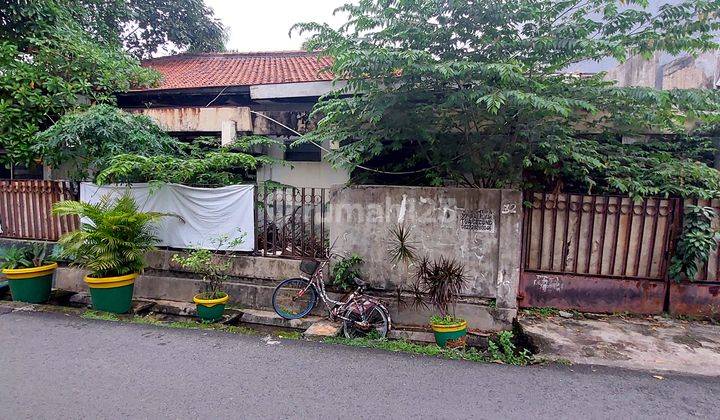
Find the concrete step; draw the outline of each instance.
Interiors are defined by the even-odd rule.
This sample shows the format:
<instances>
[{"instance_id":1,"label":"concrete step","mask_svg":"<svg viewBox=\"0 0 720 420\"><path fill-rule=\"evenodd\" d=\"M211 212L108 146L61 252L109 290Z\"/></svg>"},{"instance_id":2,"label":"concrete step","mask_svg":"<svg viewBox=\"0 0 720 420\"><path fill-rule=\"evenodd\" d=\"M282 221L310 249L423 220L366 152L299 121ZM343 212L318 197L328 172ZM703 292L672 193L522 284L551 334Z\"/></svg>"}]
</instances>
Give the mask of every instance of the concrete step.
<instances>
[{"instance_id":1,"label":"concrete step","mask_svg":"<svg viewBox=\"0 0 720 420\"><path fill-rule=\"evenodd\" d=\"M316 338L323 337L334 337L340 334L343 325L339 322L334 322L326 319L322 319L314 323L307 328L303 334L306 337L312 337Z\"/></svg>"},{"instance_id":2,"label":"concrete step","mask_svg":"<svg viewBox=\"0 0 720 420\"><path fill-rule=\"evenodd\" d=\"M313 324L323 319L325 319L317 316L308 316L302 319L288 320L281 317L274 312L254 309L242 309L241 322L258 324L281 327L306 330Z\"/></svg>"}]
</instances>

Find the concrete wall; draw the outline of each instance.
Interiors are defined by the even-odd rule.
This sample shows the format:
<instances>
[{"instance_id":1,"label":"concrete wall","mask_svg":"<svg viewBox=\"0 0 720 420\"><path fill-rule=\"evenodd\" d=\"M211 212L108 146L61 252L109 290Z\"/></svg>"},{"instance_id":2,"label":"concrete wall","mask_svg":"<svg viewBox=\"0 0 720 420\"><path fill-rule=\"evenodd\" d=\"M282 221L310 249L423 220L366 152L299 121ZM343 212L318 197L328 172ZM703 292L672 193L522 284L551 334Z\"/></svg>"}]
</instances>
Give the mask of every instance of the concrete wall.
<instances>
[{"instance_id":1,"label":"concrete wall","mask_svg":"<svg viewBox=\"0 0 720 420\"><path fill-rule=\"evenodd\" d=\"M470 297L495 298L498 308L516 308L516 295L520 266L522 203L520 191L507 190L413 187L358 186L346 188L338 187L332 189L330 218L327 222L330 230L330 244L334 243L333 252L345 255L356 253L366 260L363 268L365 280L374 287L385 290L394 290L406 280L401 268L391 264L388 249L392 244L390 229L400 224L409 228L418 255L436 258L442 256L454 258L464 265L469 282L464 294Z\"/></svg>"},{"instance_id":2,"label":"concrete wall","mask_svg":"<svg viewBox=\"0 0 720 420\"><path fill-rule=\"evenodd\" d=\"M263 182L269 180L297 187L328 188L334 185L345 184L349 179L349 173L345 170L333 168L328 162L290 162L287 164L275 164L262 167L257 171L257 178L258 182Z\"/></svg>"},{"instance_id":3,"label":"concrete wall","mask_svg":"<svg viewBox=\"0 0 720 420\"><path fill-rule=\"evenodd\" d=\"M651 59L646 60L639 56L633 57L624 63L616 65L608 70L606 78L610 80L616 80L619 86L641 86L667 90L677 88L685 89L692 88L716 88L720 83L720 51L712 51L700 54L696 57L686 55L675 57L660 53L655 54Z\"/></svg>"},{"instance_id":4,"label":"concrete wall","mask_svg":"<svg viewBox=\"0 0 720 420\"><path fill-rule=\"evenodd\" d=\"M222 287L230 296L230 303L243 308L252 308L272 311L272 295L275 287L281 280L303 275L299 269L299 260L245 256L222 256L232 261L228 274L233 277ZM189 272L171 261L172 256L178 251L158 250L147 255L148 270L135 281L134 297L147 299L191 302L193 296L202 290L203 284L198 275ZM481 299L465 298L457 306L457 315L466 318L473 328L489 331L495 331L511 328L512 319L516 316L516 310L483 306ZM394 325L424 326L431 315L430 311L399 304L394 294L389 291L371 291L373 295L382 298L390 312ZM55 287L76 292L88 292L87 287L83 280L87 272L76 268L60 267L55 277ZM325 306L319 301L313 312L316 315L327 315ZM341 295L329 293L331 298L340 299Z\"/></svg>"}]
</instances>

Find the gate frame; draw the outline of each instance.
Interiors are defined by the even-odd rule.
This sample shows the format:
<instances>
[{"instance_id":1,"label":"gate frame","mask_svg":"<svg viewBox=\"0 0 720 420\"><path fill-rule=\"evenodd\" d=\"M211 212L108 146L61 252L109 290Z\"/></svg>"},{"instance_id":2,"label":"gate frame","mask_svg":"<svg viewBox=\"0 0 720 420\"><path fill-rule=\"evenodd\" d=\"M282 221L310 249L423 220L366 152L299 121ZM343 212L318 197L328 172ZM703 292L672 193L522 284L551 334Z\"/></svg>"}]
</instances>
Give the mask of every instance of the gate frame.
<instances>
[{"instance_id":1,"label":"gate frame","mask_svg":"<svg viewBox=\"0 0 720 420\"><path fill-rule=\"evenodd\" d=\"M523 211L521 268L520 283L518 287L518 307L550 307L588 312L610 313L625 312L648 314L660 314L668 309L671 285L667 273L668 264L679 230L682 225L683 204L681 199L651 197L643 199L642 208L646 209L648 200L667 200L670 210L667 231L660 263L660 272L657 277L635 276L627 276L628 258L630 251L630 236L632 232L632 216L626 235L625 264L620 275L577 273L579 239L575 246L575 260L570 271L564 262L561 268L565 271L557 271L528 268L532 229L532 209ZM591 197L591 205L595 206L597 197L603 197L608 201L615 196L616 205L622 206L622 200L629 197L613 195L595 195L568 193L560 193L566 196L565 234L567 240L570 206L573 196L580 196L580 214L577 224L582 225L582 204L587 197ZM603 226L602 245L599 250L601 256L610 248L617 253L616 245L609 247L605 241L605 226ZM552 244L554 248L556 225L558 223L557 206L553 210ZM563 245L559 254L564 260L569 252L570 245ZM523 193L523 201L532 200L536 193L527 191ZM643 213L641 236L645 229L646 213ZM635 274L639 274L639 257L636 257ZM547 193L542 193L541 206L546 202ZM588 251L586 266L589 265L591 251ZM543 242L540 246L540 263L542 263L542 254ZM544 225L544 208L540 224ZM553 267L554 254L551 258L551 270ZM620 216L620 207L618 209L617 221ZM640 245L637 252L642 253ZM560 194L555 194L556 200ZM553 247L552 252L557 253Z\"/></svg>"}]
</instances>

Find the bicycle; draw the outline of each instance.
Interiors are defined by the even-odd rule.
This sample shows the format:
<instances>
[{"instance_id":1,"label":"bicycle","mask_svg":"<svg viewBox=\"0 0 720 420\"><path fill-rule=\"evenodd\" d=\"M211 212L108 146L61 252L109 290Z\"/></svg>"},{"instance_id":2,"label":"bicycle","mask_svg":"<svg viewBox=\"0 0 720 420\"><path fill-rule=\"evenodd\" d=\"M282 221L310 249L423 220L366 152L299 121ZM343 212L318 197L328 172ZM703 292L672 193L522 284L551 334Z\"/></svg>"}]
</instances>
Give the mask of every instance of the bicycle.
<instances>
[{"instance_id":1,"label":"bicycle","mask_svg":"<svg viewBox=\"0 0 720 420\"><path fill-rule=\"evenodd\" d=\"M359 279L355 279L358 288L347 295L340 301L335 301L327 295L323 279L323 272L329 261L302 260L300 267L301 271L311 276L287 279L278 284L273 293L272 302L275 312L284 319L299 319L308 315L315 306L319 296L327 308L331 321L341 320L344 337L351 338L366 337L385 338L392 327L389 313L385 306L377 299L365 294L366 285Z\"/></svg>"}]
</instances>

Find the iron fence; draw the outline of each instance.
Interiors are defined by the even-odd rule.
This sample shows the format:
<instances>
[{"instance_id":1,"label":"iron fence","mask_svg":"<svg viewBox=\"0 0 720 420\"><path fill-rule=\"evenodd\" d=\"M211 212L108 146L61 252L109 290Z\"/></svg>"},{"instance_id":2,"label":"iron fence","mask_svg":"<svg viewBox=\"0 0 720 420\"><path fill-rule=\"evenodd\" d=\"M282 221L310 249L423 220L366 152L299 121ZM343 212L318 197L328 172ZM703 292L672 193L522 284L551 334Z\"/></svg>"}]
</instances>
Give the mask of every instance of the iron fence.
<instances>
[{"instance_id":1,"label":"iron fence","mask_svg":"<svg viewBox=\"0 0 720 420\"><path fill-rule=\"evenodd\" d=\"M256 191L255 203L256 215L256 252L263 256L299 258L309 257L318 258L326 256L328 247L328 233L326 223L328 196L326 189L322 188L305 188L283 187L274 188L258 187Z\"/></svg>"},{"instance_id":2,"label":"iron fence","mask_svg":"<svg viewBox=\"0 0 720 420\"><path fill-rule=\"evenodd\" d=\"M672 250L672 238L681 210L680 199L647 198L640 201L633 201L630 197L570 194L531 193L526 195L531 205L525 210L524 245L524 269L541 272L611 277L657 279L664 279L669 254Z\"/></svg>"}]
</instances>

